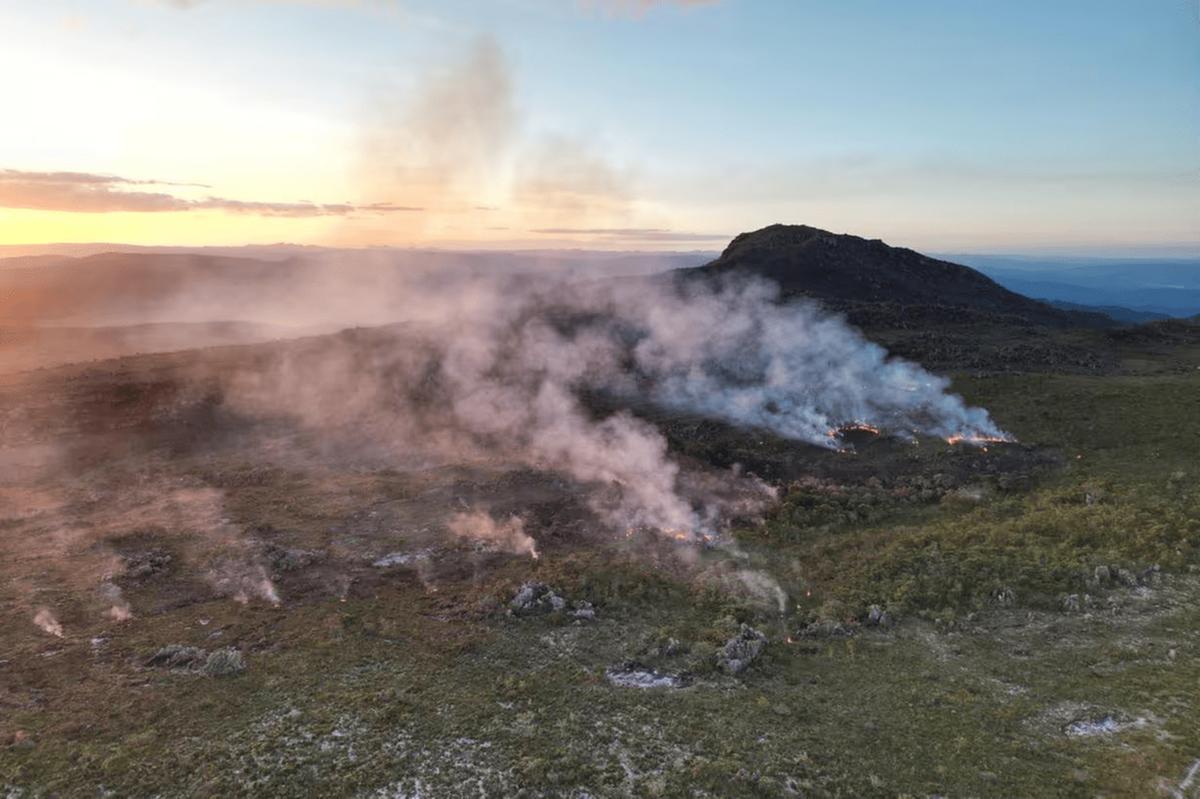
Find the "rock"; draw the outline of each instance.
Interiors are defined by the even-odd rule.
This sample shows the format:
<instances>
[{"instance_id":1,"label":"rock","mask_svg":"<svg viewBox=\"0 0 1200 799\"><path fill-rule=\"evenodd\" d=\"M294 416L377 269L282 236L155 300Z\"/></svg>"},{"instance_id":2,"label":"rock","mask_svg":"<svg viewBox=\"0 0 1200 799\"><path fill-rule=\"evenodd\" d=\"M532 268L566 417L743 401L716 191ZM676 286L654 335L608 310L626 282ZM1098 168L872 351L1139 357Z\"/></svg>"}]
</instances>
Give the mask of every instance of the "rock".
<instances>
[{"instance_id":1,"label":"rock","mask_svg":"<svg viewBox=\"0 0 1200 799\"><path fill-rule=\"evenodd\" d=\"M154 655L146 659L145 665L152 667L176 669L202 673L208 676L228 676L245 670L246 666L244 658L238 650L231 648L216 650L210 653L201 648L176 644L161 647Z\"/></svg>"},{"instance_id":2,"label":"rock","mask_svg":"<svg viewBox=\"0 0 1200 799\"><path fill-rule=\"evenodd\" d=\"M797 636L803 638L842 638L854 636L856 629L832 620L820 620L809 624L797 632Z\"/></svg>"},{"instance_id":3,"label":"rock","mask_svg":"<svg viewBox=\"0 0 1200 799\"><path fill-rule=\"evenodd\" d=\"M384 569L399 566L419 566L424 562L430 560L434 551L430 547L415 552L399 551L388 553L376 559L372 563L373 567Z\"/></svg>"},{"instance_id":4,"label":"rock","mask_svg":"<svg viewBox=\"0 0 1200 799\"><path fill-rule=\"evenodd\" d=\"M291 548L285 548L272 545L267 548L266 557L273 571L277 573L284 573L298 570L306 567L321 559L322 553L313 551Z\"/></svg>"},{"instance_id":5,"label":"rock","mask_svg":"<svg viewBox=\"0 0 1200 799\"><path fill-rule=\"evenodd\" d=\"M866 626L878 627L888 629L893 626L894 621L888 612L878 605L870 605L865 622Z\"/></svg>"},{"instance_id":6,"label":"rock","mask_svg":"<svg viewBox=\"0 0 1200 799\"><path fill-rule=\"evenodd\" d=\"M533 615L563 611L567 606L567 602L545 583L535 581L531 581L523 584L508 605L515 615Z\"/></svg>"},{"instance_id":7,"label":"rock","mask_svg":"<svg viewBox=\"0 0 1200 799\"><path fill-rule=\"evenodd\" d=\"M1112 578L1111 571L1107 565L1100 565L1095 568L1094 573L1094 581L1100 585L1105 585L1109 583Z\"/></svg>"},{"instance_id":8,"label":"rock","mask_svg":"<svg viewBox=\"0 0 1200 799\"><path fill-rule=\"evenodd\" d=\"M231 676L246 670L246 663L240 651L232 648L227 648L214 651L208 655L201 670L205 675L215 677Z\"/></svg>"},{"instance_id":9,"label":"rock","mask_svg":"<svg viewBox=\"0 0 1200 799\"><path fill-rule=\"evenodd\" d=\"M739 633L727 641L724 646L717 654L717 666L727 674L736 675L745 671L761 654L767 642L766 636L744 623L740 627Z\"/></svg>"},{"instance_id":10,"label":"rock","mask_svg":"<svg viewBox=\"0 0 1200 799\"><path fill-rule=\"evenodd\" d=\"M171 554L165 550L158 548L154 548L127 554L122 557L125 578L136 581L142 581L152 579L165 574L170 571L173 558Z\"/></svg>"},{"instance_id":11,"label":"rock","mask_svg":"<svg viewBox=\"0 0 1200 799\"><path fill-rule=\"evenodd\" d=\"M610 684L620 687L644 689L661 688L677 688L686 684L686 680L682 676L658 671L631 661L620 666L607 669L604 675Z\"/></svg>"},{"instance_id":12,"label":"rock","mask_svg":"<svg viewBox=\"0 0 1200 799\"><path fill-rule=\"evenodd\" d=\"M145 661L145 665L151 667L179 669L196 669L201 667L208 654L205 650L195 647L175 644L162 647Z\"/></svg>"},{"instance_id":13,"label":"rock","mask_svg":"<svg viewBox=\"0 0 1200 799\"><path fill-rule=\"evenodd\" d=\"M569 614L573 619L590 621L595 619L596 615L593 604L585 600L581 600L573 603L573 608Z\"/></svg>"}]
</instances>

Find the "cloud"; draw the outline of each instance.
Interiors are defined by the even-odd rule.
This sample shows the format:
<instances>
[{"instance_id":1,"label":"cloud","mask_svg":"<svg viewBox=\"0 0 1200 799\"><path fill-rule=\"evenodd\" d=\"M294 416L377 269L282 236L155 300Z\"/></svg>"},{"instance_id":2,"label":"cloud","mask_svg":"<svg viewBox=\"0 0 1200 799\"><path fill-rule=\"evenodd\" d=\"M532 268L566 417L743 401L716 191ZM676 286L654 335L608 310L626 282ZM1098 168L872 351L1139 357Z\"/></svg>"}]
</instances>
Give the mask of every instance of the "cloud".
<instances>
[{"instance_id":1,"label":"cloud","mask_svg":"<svg viewBox=\"0 0 1200 799\"><path fill-rule=\"evenodd\" d=\"M210 196L191 200L165 191L145 191L128 187L211 188L203 184L177 183L158 180L132 179L118 176L76 172L40 172L5 169L0 171L0 207L22 209L84 213L139 212L183 212L213 210L231 213L281 217L349 216L360 213L379 214L423 210L416 207L381 202L359 205L347 203L323 204L308 202L270 202L241 200Z\"/></svg>"}]
</instances>

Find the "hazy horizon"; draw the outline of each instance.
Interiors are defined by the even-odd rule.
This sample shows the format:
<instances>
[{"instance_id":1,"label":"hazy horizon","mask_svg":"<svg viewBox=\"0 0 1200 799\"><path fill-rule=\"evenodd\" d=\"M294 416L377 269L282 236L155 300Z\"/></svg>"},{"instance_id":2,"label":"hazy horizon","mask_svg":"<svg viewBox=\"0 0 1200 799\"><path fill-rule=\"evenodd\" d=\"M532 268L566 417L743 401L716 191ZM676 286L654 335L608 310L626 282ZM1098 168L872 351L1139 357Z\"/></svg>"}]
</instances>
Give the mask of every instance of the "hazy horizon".
<instances>
[{"instance_id":1,"label":"hazy horizon","mask_svg":"<svg viewBox=\"0 0 1200 799\"><path fill-rule=\"evenodd\" d=\"M1193 7L1183 3L1135 4L1121 0L1011 3L984 9L946 2L833 4L734 0L496 0L243 1L239 0L51 0L37 4L0 0L9 36L0 64L9 124L0 134L0 243L94 242L202 246L288 241L337 247L381 245L464 249L717 250L736 234L776 222L796 222L936 253L1140 253L1199 248L1200 191L1195 121L1200 110L1200 32Z\"/></svg>"}]
</instances>

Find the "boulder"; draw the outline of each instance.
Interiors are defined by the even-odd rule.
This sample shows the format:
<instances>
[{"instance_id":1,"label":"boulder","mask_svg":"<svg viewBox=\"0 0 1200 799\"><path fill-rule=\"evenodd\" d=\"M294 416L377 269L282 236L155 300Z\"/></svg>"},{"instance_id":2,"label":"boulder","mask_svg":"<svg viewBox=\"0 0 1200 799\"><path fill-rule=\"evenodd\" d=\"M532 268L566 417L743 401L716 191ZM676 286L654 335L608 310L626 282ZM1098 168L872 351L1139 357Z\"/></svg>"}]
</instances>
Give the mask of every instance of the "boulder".
<instances>
[{"instance_id":1,"label":"boulder","mask_svg":"<svg viewBox=\"0 0 1200 799\"><path fill-rule=\"evenodd\" d=\"M889 629L894 625L894 621L890 614L879 605L870 605L865 621L867 626Z\"/></svg>"},{"instance_id":2,"label":"boulder","mask_svg":"<svg viewBox=\"0 0 1200 799\"><path fill-rule=\"evenodd\" d=\"M723 647L717 654L717 665L723 672L733 675L741 674L760 656L766 645L767 637L743 622L737 635L728 640Z\"/></svg>"},{"instance_id":3,"label":"boulder","mask_svg":"<svg viewBox=\"0 0 1200 799\"><path fill-rule=\"evenodd\" d=\"M589 602L585 600L581 600L573 603L573 608L569 615L574 619L586 621L594 620L596 616L594 606Z\"/></svg>"},{"instance_id":4,"label":"boulder","mask_svg":"<svg viewBox=\"0 0 1200 799\"><path fill-rule=\"evenodd\" d=\"M226 648L211 652L206 659L201 669L206 676L219 677L232 676L246 670L245 659L239 650L232 648Z\"/></svg>"},{"instance_id":5,"label":"boulder","mask_svg":"<svg viewBox=\"0 0 1200 799\"><path fill-rule=\"evenodd\" d=\"M204 663L208 652L197 647L176 644L172 644L163 647L145 660L145 665L150 667L180 669L197 669Z\"/></svg>"},{"instance_id":6,"label":"boulder","mask_svg":"<svg viewBox=\"0 0 1200 799\"><path fill-rule=\"evenodd\" d=\"M567 606L567 601L546 584L537 581L523 583L509 604L510 611L516 615L536 615L564 611Z\"/></svg>"}]
</instances>

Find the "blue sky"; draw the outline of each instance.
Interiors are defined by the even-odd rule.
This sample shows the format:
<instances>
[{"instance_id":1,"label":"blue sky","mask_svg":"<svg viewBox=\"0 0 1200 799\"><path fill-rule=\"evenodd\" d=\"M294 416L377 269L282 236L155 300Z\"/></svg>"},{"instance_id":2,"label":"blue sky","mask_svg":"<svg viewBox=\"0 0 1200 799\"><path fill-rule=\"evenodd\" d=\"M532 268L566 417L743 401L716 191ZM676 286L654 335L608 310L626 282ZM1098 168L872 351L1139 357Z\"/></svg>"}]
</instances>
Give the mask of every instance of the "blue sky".
<instances>
[{"instance_id":1,"label":"blue sky","mask_svg":"<svg viewBox=\"0 0 1200 799\"><path fill-rule=\"evenodd\" d=\"M1140 252L1195 250L1200 233L1200 10L1185 0L907 0L718 0L709 3L632 0L48 0L36 3L0 0L11 46L0 57L0 87L18 124L0 131L0 169L12 170L0 193L0 241L59 238L224 243L283 239L324 243L711 248L728 235L778 221L813 224L932 250ZM94 185L46 187L46 174L63 172L207 185L153 189L182 199L149 209L139 184ZM382 203L420 211L364 210Z\"/></svg>"}]
</instances>

